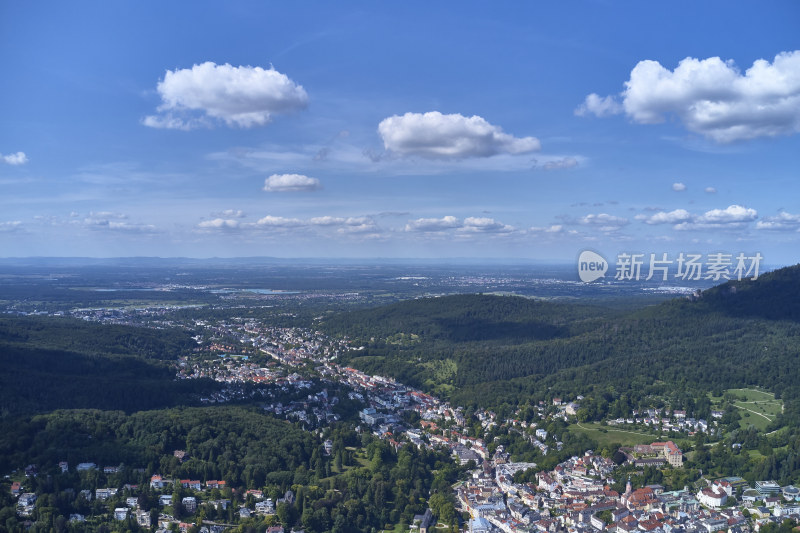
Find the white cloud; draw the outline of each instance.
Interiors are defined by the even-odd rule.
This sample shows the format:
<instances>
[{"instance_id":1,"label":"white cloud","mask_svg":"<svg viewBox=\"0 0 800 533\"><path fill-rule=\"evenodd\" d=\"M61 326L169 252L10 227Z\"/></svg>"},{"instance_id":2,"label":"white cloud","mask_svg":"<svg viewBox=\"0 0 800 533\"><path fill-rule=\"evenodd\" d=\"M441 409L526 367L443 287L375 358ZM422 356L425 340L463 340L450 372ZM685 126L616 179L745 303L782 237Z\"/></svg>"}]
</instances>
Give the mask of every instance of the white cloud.
<instances>
[{"instance_id":1,"label":"white cloud","mask_svg":"<svg viewBox=\"0 0 800 533\"><path fill-rule=\"evenodd\" d=\"M673 229L680 230L719 229L740 229L756 219L758 215L756 210L738 205L732 205L724 209L715 209L707 211L702 215L694 216L689 220L681 222L675 225Z\"/></svg>"},{"instance_id":2,"label":"white cloud","mask_svg":"<svg viewBox=\"0 0 800 533\"><path fill-rule=\"evenodd\" d=\"M786 212L780 212L776 217L767 217L762 220L759 220L756 224L756 229L762 230L785 231L796 231L800 230L800 214L790 214Z\"/></svg>"},{"instance_id":3,"label":"white cloud","mask_svg":"<svg viewBox=\"0 0 800 533\"><path fill-rule=\"evenodd\" d=\"M504 132L500 127L492 125L480 116L465 117L459 114L444 115L437 111L423 113L407 113L402 116L392 116L381 121L378 128L386 149L398 155L438 159L460 159L474 157L488 157L501 154L520 154L536 151L541 148L539 140L533 137L518 138Z\"/></svg>"},{"instance_id":4,"label":"white cloud","mask_svg":"<svg viewBox=\"0 0 800 533\"><path fill-rule=\"evenodd\" d=\"M265 180L265 184L263 190L270 192L286 192L309 191L313 191L320 188L320 180L299 174L273 174Z\"/></svg>"},{"instance_id":5,"label":"white cloud","mask_svg":"<svg viewBox=\"0 0 800 533\"><path fill-rule=\"evenodd\" d=\"M258 227L276 227L280 228L297 227L306 225L302 220L294 218L288 218L277 216L268 215L258 220L255 224Z\"/></svg>"},{"instance_id":6,"label":"white cloud","mask_svg":"<svg viewBox=\"0 0 800 533\"><path fill-rule=\"evenodd\" d=\"M704 192L711 194L715 194L717 191L717 189L713 187L706 187L704 190Z\"/></svg>"},{"instance_id":7,"label":"white cloud","mask_svg":"<svg viewBox=\"0 0 800 533\"><path fill-rule=\"evenodd\" d=\"M755 220L758 216L756 210L738 205L732 205L724 209L714 209L707 211L701 215L691 213L684 209L677 209L668 212L660 211L649 216L645 215L636 215L636 219L650 225L672 224L675 230L727 229L738 229Z\"/></svg>"},{"instance_id":8,"label":"white cloud","mask_svg":"<svg viewBox=\"0 0 800 533\"><path fill-rule=\"evenodd\" d=\"M309 222L311 225L320 226L337 226L345 223L347 219L342 217L323 216L321 217L315 217L310 219Z\"/></svg>"},{"instance_id":9,"label":"white cloud","mask_svg":"<svg viewBox=\"0 0 800 533\"><path fill-rule=\"evenodd\" d=\"M163 102L158 108L159 114L145 117L143 123L149 127L187 130L220 120L229 126L245 127L262 126L270 122L273 114L292 112L307 107L308 97L305 90L285 75L275 70L249 66L218 65L212 62L206 62L187 69L168 70L156 88Z\"/></svg>"},{"instance_id":10,"label":"white cloud","mask_svg":"<svg viewBox=\"0 0 800 533\"><path fill-rule=\"evenodd\" d=\"M593 93L587 96L582 104L574 111L575 115L581 116L585 116L589 114L593 114L599 117L604 117L621 113L623 109L622 105L612 96L601 97L597 94Z\"/></svg>"},{"instance_id":11,"label":"white cloud","mask_svg":"<svg viewBox=\"0 0 800 533\"><path fill-rule=\"evenodd\" d=\"M616 231L629 224L629 220L625 218L604 213L598 214L589 214L579 219L579 224L597 227L602 231Z\"/></svg>"},{"instance_id":12,"label":"white cloud","mask_svg":"<svg viewBox=\"0 0 800 533\"><path fill-rule=\"evenodd\" d=\"M724 209L714 209L706 212L705 214L698 218L698 222L712 224L722 224L748 222L755 220L757 217L757 211L753 209L744 207L739 205L732 205Z\"/></svg>"},{"instance_id":13,"label":"white cloud","mask_svg":"<svg viewBox=\"0 0 800 533\"><path fill-rule=\"evenodd\" d=\"M531 227L530 231L534 233L561 234L567 232L563 225L559 224L554 224L549 226L543 227ZM568 233L577 233L573 229Z\"/></svg>"},{"instance_id":14,"label":"white cloud","mask_svg":"<svg viewBox=\"0 0 800 533\"><path fill-rule=\"evenodd\" d=\"M17 153L4 155L0 154L0 160L7 164L16 166L26 164L29 160L24 152L15 152Z\"/></svg>"},{"instance_id":15,"label":"white cloud","mask_svg":"<svg viewBox=\"0 0 800 533\"><path fill-rule=\"evenodd\" d=\"M455 228L459 228L463 226L462 222L457 218L453 216L445 216L441 218L421 218L414 220L408 222L405 227L405 231L414 232L431 232L442 231Z\"/></svg>"},{"instance_id":16,"label":"white cloud","mask_svg":"<svg viewBox=\"0 0 800 533\"><path fill-rule=\"evenodd\" d=\"M685 209L678 209L668 212L659 212L650 216L640 215L635 218L651 225L666 224L676 224L684 222L690 221L695 217Z\"/></svg>"},{"instance_id":17,"label":"white cloud","mask_svg":"<svg viewBox=\"0 0 800 533\"><path fill-rule=\"evenodd\" d=\"M203 221L198 224L197 227L203 229L236 229L240 227L239 221L232 219L217 218L212 220Z\"/></svg>"},{"instance_id":18,"label":"white cloud","mask_svg":"<svg viewBox=\"0 0 800 533\"><path fill-rule=\"evenodd\" d=\"M372 217L363 216L359 217L343 217L324 216L320 217L315 217L308 220L307 224L312 226L327 227L337 227L340 233L358 233L368 231L376 231L378 228Z\"/></svg>"},{"instance_id":19,"label":"white cloud","mask_svg":"<svg viewBox=\"0 0 800 533\"><path fill-rule=\"evenodd\" d=\"M372 233L377 232L380 230L371 217L349 217L344 222L336 231L343 234L350 234L355 233L359 234L364 233Z\"/></svg>"},{"instance_id":20,"label":"white cloud","mask_svg":"<svg viewBox=\"0 0 800 533\"><path fill-rule=\"evenodd\" d=\"M680 182L677 182L672 184L672 190L677 192L681 192L686 190L687 189L686 185Z\"/></svg>"},{"instance_id":21,"label":"white cloud","mask_svg":"<svg viewBox=\"0 0 800 533\"><path fill-rule=\"evenodd\" d=\"M18 231L22 229L22 221L7 221L5 222L0 222L0 232L13 232Z\"/></svg>"},{"instance_id":22,"label":"white cloud","mask_svg":"<svg viewBox=\"0 0 800 533\"><path fill-rule=\"evenodd\" d=\"M727 143L763 137L794 134L800 131L800 50L778 53L772 63L761 58L742 74L732 61L724 61L718 57L704 59L684 58L672 72L657 61L649 60L640 61L633 69L621 95L624 112L634 121L641 124L661 123L670 115L676 115L688 130L705 136L719 143ZM599 114L587 106L585 110Z\"/></svg>"},{"instance_id":23,"label":"white cloud","mask_svg":"<svg viewBox=\"0 0 800 533\"><path fill-rule=\"evenodd\" d=\"M578 166L579 163L577 159L573 157L566 157L566 158L549 161L543 164L542 167L545 170L556 170L572 168Z\"/></svg>"},{"instance_id":24,"label":"white cloud","mask_svg":"<svg viewBox=\"0 0 800 533\"><path fill-rule=\"evenodd\" d=\"M142 124L148 127L159 129L174 129L184 131L189 131L197 128L203 125L208 125L208 122L202 119L187 119L176 117L171 113L167 113L163 115L151 115L147 116L142 120Z\"/></svg>"},{"instance_id":25,"label":"white cloud","mask_svg":"<svg viewBox=\"0 0 800 533\"><path fill-rule=\"evenodd\" d=\"M464 219L463 224L462 231L470 232L491 233L509 233L514 231L514 227L499 222L492 218L484 217L468 217Z\"/></svg>"}]
</instances>

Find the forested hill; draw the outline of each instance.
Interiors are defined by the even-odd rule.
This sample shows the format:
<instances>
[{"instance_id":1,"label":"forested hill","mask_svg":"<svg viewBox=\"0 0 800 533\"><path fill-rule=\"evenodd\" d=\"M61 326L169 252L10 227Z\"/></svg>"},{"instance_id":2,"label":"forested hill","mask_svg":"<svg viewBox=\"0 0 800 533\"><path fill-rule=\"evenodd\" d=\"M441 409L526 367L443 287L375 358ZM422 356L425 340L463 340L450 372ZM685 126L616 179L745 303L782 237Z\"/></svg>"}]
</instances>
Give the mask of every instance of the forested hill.
<instances>
[{"instance_id":1,"label":"forested hill","mask_svg":"<svg viewBox=\"0 0 800 533\"><path fill-rule=\"evenodd\" d=\"M40 317L2 317L0 323L0 416L34 412L45 412L59 408L100 408L130 411L171 406L192 402L195 395L214 386L205 380L174 381L175 372L167 363L192 349L194 342L185 332L91 323L75 319Z\"/></svg>"},{"instance_id":2,"label":"forested hill","mask_svg":"<svg viewBox=\"0 0 800 533\"><path fill-rule=\"evenodd\" d=\"M755 281L746 280L738 281L731 281L705 291L699 307L704 310L721 312L733 316L762 318L774 320L791 320L800 323L800 264L794 266L780 269L761 276Z\"/></svg>"},{"instance_id":3,"label":"forested hill","mask_svg":"<svg viewBox=\"0 0 800 533\"><path fill-rule=\"evenodd\" d=\"M71 318L35 316L0 317L0 346L16 345L48 349L77 351L86 354L129 356L145 359L172 360L191 351L196 345L188 333L177 330L162 330L120 325L102 325Z\"/></svg>"},{"instance_id":4,"label":"forested hill","mask_svg":"<svg viewBox=\"0 0 800 533\"><path fill-rule=\"evenodd\" d=\"M497 341L505 343L519 343L537 339L541 340L566 337L591 328L596 321L610 313L601 308L586 306L562 304L525 298L488 295L456 295L452 296L408 300L377 308L366 309L335 315L325 320L324 327L329 333L346 335L352 338L386 338L398 334L414 335L432 339L456 342L481 341Z\"/></svg>"},{"instance_id":5,"label":"forested hill","mask_svg":"<svg viewBox=\"0 0 800 533\"><path fill-rule=\"evenodd\" d=\"M585 402L592 418L601 418L621 396L634 404L654 395L670 398L674 406L693 401L711 390L760 385L790 399L800 398L798 388L800 284L800 265L764 275L755 281L730 282L707 291L698 299L679 298L662 304L622 314L595 308L534 301L510 296L467 295L408 301L380 308L349 313L327 319L320 326L329 333L346 335L365 349L348 353L344 361L369 372L386 374L467 405L494 406L561 396L590 395L593 400Z\"/></svg>"}]
</instances>

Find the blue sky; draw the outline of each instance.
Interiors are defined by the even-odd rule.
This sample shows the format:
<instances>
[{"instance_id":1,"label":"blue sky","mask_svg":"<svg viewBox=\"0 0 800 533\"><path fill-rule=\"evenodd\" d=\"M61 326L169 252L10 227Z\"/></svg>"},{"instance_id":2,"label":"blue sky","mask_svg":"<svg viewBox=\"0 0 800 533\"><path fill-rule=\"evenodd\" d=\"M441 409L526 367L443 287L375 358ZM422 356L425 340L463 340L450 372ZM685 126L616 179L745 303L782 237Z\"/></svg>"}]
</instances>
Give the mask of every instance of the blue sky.
<instances>
[{"instance_id":1,"label":"blue sky","mask_svg":"<svg viewBox=\"0 0 800 533\"><path fill-rule=\"evenodd\" d=\"M191 256L502 258L573 261L587 247L612 257L621 252L762 253L769 265L800 262L800 3L792 2L747 2L435 2L3 2L0 11L0 256Z\"/></svg>"}]
</instances>

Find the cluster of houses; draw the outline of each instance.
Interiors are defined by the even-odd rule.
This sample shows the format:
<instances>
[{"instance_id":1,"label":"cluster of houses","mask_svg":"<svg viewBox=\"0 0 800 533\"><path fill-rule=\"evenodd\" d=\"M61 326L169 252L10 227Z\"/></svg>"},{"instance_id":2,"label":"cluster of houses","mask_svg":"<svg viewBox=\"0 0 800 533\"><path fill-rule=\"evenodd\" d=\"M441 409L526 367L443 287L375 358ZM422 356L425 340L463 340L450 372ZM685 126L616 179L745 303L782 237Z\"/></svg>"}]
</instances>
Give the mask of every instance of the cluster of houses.
<instances>
[{"instance_id":1,"label":"cluster of houses","mask_svg":"<svg viewBox=\"0 0 800 533\"><path fill-rule=\"evenodd\" d=\"M787 517L800 521L800 489L793 486L781 487L773 481L758 481L753 489L741 478L734 477L717 480L694 492L687 489L669 492L659 485L652 485L633 490L629 481L625 493L619 494L610 488L616 464L589 451L582 457L573 457L555 467L553 471L537 473L535 483L514 484L513 472L536 467L530 463L506 463L502 454L495 454L474 471L471 478L456 486L456 498L461 510L470 513L469 529L473 532L484 533L503 531L590 533L710 533L717 531L736 533L751 531L748 515L754 518L755 529L772 522L779 522ZM669 441L652 444L639 452L659 455L667 462L677 465L682 454L675 444ZM737 495L742 505L736 505Z\"/></svg>"},{"instance_id":2,"label":"cluster of houses","mask_svg":"<svg viewBox=\"0 0 800 533\"><path fill-rule=\"evenodd\" d=\"M692 435L697 432L712 434L717 428L719 419L723 417L724 412L719 410L713 410L711 423L701 418L687 417L685 410L661 411L652 408L640 411L634 409L631 417L621 417L606 421L610 425L643 425L658 429L665 432L673 431Z\"/></svg>"}]
</instances>

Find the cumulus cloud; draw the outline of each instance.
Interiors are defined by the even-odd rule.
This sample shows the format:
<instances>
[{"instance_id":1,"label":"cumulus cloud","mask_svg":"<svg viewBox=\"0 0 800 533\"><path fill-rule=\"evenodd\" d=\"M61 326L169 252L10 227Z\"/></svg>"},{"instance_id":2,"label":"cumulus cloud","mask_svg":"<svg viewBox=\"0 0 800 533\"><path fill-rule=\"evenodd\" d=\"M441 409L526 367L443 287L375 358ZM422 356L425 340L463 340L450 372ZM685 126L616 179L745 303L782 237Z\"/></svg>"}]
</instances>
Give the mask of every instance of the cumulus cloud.
<instances>
[{"instance_id":1,"label":"cumulus cloud","mask_svg":"<svg viewBox=\"0 0 800 533\"><path fill-rule=\"evenodd\" d=\"M450 229L459 228L463 226L462 222L457 218L453 216L445 216L441 218L420 218L408 222L405 227L405 231L414 232L431 232L442 231Z\"/></svg>"},{"instance_id":2,"label":"cumulus cloud","mask_svg":"<svg viewBox=\"0 0 800 533\"><path fill-rule=\"evenodd\" d=\"M238 220L230 219L217 218L212 220L203 221L198 224L197 227L203 229L238 229L240 225Z\"/></svg>"},{"instance_id":3,"label":"cumulus cloud","mask_svg":"<svg viewBox=\"0 0 800 533\"><path fill-rule=\"evenodd\" d=\"M715 194L717 191L717 189L713 187L706 187L704 190L704 192L711 194Z\"/></svg>"},{"instance_id":4,"label":"cumulus cloud","mask_svg":"<svg viewBox=\"0 0 800 533\"><path fill-rule=\"evenodd\" d=\"M597 93L592 93L587 96L582 104L574 111L575 115L582 116L593 114L599 117L603 117L621 113L623 109L622 105L612 96L600 97Z\"/></svg>"},{"instance_id":5,"label":"cumulus cloud","mask_svg":"<svg viewBox=\"0 0 800 533\"><path fill-rule=\"evenodd\" d=\"M596 227L603 231L616 231L629 224L629 220L625 218L604 213L598 214L588 214L578 220L580 224Z\"/></svg>"},{"instance_id":6,"label":"cumulus cloud","mask_svg":"<svg viewBox=\"0 0 800 533\"><path fill-rule=\"evenodd\" d=\"M637 220L641 220L647 224L653 225L664 224L676 224L689 221L693 219L693 215L684 209L677 209L669 212L659 212L650 216L642 215L636 216Z\"/></svg>"},{"instance_id":7,"label":"cumulus cloud","mask_svg":"<svg viewBox=\"0 0 800 533\"><path fill-rule=\"evenodd\" d=\"M343 224L348 219L341 217L324 216L320 217L315 217L310 219L309 222L311 225L320 226L335 226Z\"/></svg>"},{"instance_id":8,"label":"cumulus cloud","mask_svg":"<svg viewBox=\"0 0 800 533\"><path fill-rule=\"evenodd\" d=\"M0 160L6 164L17 166L18 165L23 165L29 161L25 153L20 151L13 154L9 154L5 155L0 154Z\"/></svg>"},{"instance_id":9,"label":"cumulus cloud","mask_svg":"<svg viewBox=\"0 0 800 533\"><path fill-rule=\"evenodd\" d=\"M320 180L299 174L273 174L265 180L263 190L270 192L286 192L309 191L313 191L320 188Z\"/></svg>"},{"instance_id":10,"label":"cumulus cloud","mask_svg":"<svg viewBox=\"0 0 800 533\"><path fill-rule=\"evenodd\" d=\"M635 122L642 124L662 123L670 114L676 116L688 130L702 135L719 143L727 143L758 138L793 134L800 131L800 50L778 53L772 62L759 58L743 75L732 61L724 61L718 57L699 59L688 57L681 61L674 70L667 69L657 61L649 60L640 61L633 69L621 95L624 113ZM615 109L611 103L590 107L584 102L585 114L590 112L600 116L611 114L604 109ZM610 98L617 103L613 97L597 98L595 102L603 102Z\"/></svg>"},{"instance_id":11,"label":"cumulus cloud","mask_svg":"<svg viewBox=\"0 0 800 533\"><path fill-rule=\"evenodd\" d=\"M509 233L514 231L514 227L507 225L488 217L468 217L464 219L461 230L467 232L490 233Z\"/></svg>"},{"instance_id":12,"label":"cumulus cloud","mask_svg":"<svg viewBox=\"0 0 800 533\"><path fill-rule=\"evenodd\" d=\"M660 211L649 216L645 215L637 215L636 219L650 225L671 224L675 230L723 229L727 228L732 229L740 228L756 219L758 215L756 210L738 205L731 205L724 209L713 209L701 214L693 214L684 209L677 209L668 212Z\"/></svg>"},{"instance_id":13,"label":"cumulus cloud","mask_svg":"<svg viewBox=\"0 0 800 533\"><path fill-rule=\"evenodd\" d=\"M343 217L324 216L320 217L315 217L308 220L307 224L312 226L331 227L337 227L340 233L355 233L371 231L375 231L378 229L372 217Z\"/></svg>"},{"instance_id":14,"label":"cumulus cloud","mask_svg":"<svg viewBox=\"0 0 800 533\"><path fill-rule=\"evenodd\" d=\"M256 221L255 225L259 227L271 227L282 228L297 227L305 225L305 224L302 220L294 218L288 218L277 216L268 215Z\"/></svg>"},{"instance_id":15,"label":"cumulus cloud","mask_svg":"<svg viewBox=\"0 0 800 533\"><path fill-rule=\"evenodd\" d=\"M746 222L752 221L757 218L757 210L737 205L732 205L724 209L715 209L708 211L698 219L698 222L712 224L722 224Z\"/></svg>"},{"instance_id":16,"label":"cumulus cloud","mask_svg":"<svg viewBox=\"0 0 800 533\"><path fill-rule=\"evenodd\" d=\"M451 114L445 115L437 111L423 113L407 113L402 116L395 115L380 122L378 129L386 150L402 156L415 156L434 159L461 159L475 157L488 157L500 154L520 154L536 151L541 148L539 140L534 137L519 138L503 132L502 128L491 124L479 116L466 117L459 114Z\"/></svg>"},{"instance_id":17,"label":"cumulus cloud","mask_svg":"<svg viewBox=\"0 0 800 533\"><path fill-rule=\"evenodd\" d=\"M686 190L687 189L686 185L680 182L677 182L672 184L672 190L677 192L681 192Z\"/></svg>"},{"instance_id":18,"label":"cumulus cloud","mask_svg":"<svg viewBox=\"0 0 800 533\"><path fill-rule=\"evenodd\" d=\"M379 228L371 217L347 217L336 231L344 234L357 233L373 233L379 231Z\"/></svg>"},{"instance_id":19,"label":"cumulus cloud","mask_svg":"<svg viewBox=\"0 0 800 533\"><path fill-rule=\"evenodd\" d=\"M229 64L219 65L212 62L206 62L187 69L168 70L156 87L163 103L157 109L160 114L144 117L143 124L150 127L189 130L204 124L210 125L221 121L227 125L246 128L265 125L271 121L273 114L286 113L303 109L307 106L308 98L306 91L288 77L272 68L266 69L260 67L244 66L235 67Z\"/></svg>"},{"instance_id":20,"label":"cumulus cloud","mask_svg":"<svg viewBox=\"0 0 800 533\"><path fill-rule=\"evenodd\" d=\"M703 214L698 216L693 216L691 220L688 220L675 225L673 229L680 230L713 229L738 229L755 220L758 217L757 210L738 205L731 205L724 209L715 209L707 211Z\"/></svg>"},{"instance_id":21,"label":"cumulus cloud","mask_svg":"<svg viewBox=\"0 0 800 533\"><path fill-rule=\"evenodd\" d=\"M551 170L556 170L572 168L578 166L579 163L577 159L573 157L566 157L566 158L550 161L543 164L541 168L548 171Z\"/></svg>"},{"instance_id":22,"label":"cumulus cloud","mask_svg":"<svg viewBox=\"0 0 800 533\"><path fill-rule=\"evenodd\" d=\"M776 217L767 217L762 220L759 220L756 224L756 229L762 230L783 231L800 231L800 214L790 214L786 212L780 212Z\"/></svg>"}]
</instances>

